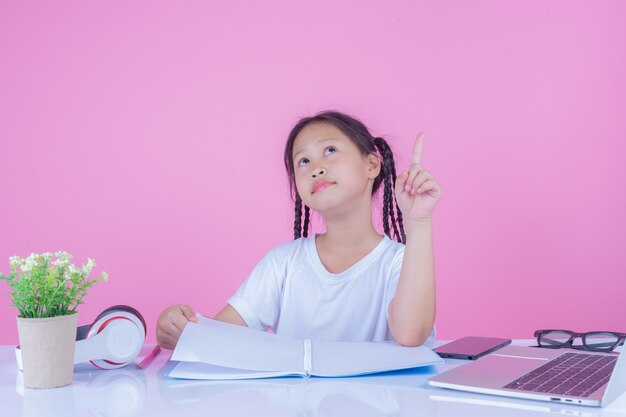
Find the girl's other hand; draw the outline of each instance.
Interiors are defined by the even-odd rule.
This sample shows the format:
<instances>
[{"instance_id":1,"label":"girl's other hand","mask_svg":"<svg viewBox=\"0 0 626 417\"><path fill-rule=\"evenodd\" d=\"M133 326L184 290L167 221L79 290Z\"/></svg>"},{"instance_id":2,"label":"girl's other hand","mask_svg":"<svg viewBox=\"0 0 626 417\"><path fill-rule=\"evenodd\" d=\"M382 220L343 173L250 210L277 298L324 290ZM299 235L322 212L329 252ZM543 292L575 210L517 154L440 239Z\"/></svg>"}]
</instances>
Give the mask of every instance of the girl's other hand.
<instances>
[{"instance_id":1,"label":"girl's other hand","mask_svg":"<svg viewBox=\"0 0 626 417\"><path fill-rule=\"evenodd\" d=\"M406 221L430 221L434 210L441 196L441 188L431 173L425 170L421 165L421 159L424 137L424 133L420 132L417 137L413 148L410 168L402 172L396 179L395 190L397 203Z\"/></svg>"},{"instance_id":2,"label":"girl's other hand","mask_svg":"<svg viewBox=\"0 0 626 417\"><path fill-rule=\"evenodd\" d=\"M198 320L192 307L185 305L174 305L165 309L159 316L157 324L157 342L160 347L167 349L174 349L186 324L189 322L197 322Z\"/></svg>"}]
</instances>

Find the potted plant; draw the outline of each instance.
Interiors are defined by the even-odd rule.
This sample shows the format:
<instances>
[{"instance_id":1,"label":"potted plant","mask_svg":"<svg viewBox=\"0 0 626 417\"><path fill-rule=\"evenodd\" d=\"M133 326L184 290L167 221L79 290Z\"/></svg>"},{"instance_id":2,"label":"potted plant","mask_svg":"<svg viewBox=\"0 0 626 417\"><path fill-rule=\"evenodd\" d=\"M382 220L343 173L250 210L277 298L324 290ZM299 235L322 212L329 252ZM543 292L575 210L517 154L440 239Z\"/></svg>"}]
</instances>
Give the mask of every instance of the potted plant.
<instances>
[{"instance_id":1,"label":"potted plant","mask_svg":"<svg viewBox=\"0 0 626 417\"><path fill-rule=\"evenodd\" d=\"M53 388L71 384L73 373L77 315L76 308L80 305L89 288L97 282L108 278L106 272L90 280L89 275L96 262L88 257L88 264L78 268L71 263L72 255L63 251L54 253L33 254L23 259L18 256L9 257L11 272L7 275L0 274L0 280L6 280L9 286L13 305L19 312L17 319L18 332L24 376L24 386L28 388Z\"/></svg>"}]
</instances>

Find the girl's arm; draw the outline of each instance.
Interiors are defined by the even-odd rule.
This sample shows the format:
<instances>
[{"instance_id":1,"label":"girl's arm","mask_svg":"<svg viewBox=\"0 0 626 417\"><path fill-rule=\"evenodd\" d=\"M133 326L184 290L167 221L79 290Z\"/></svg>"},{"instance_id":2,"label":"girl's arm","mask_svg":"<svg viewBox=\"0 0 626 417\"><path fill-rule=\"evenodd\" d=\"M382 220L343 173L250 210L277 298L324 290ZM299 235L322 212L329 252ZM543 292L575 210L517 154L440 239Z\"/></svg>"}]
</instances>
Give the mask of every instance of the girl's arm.
<instances>
[{"instance_id":1,"label":"girl's arm","mask_svg":"<svg viewBox=\"0 0 626 417\"><path fill-rule=\"evenodd\" d=\"M435 281L432 233L432 214L441 196L441 188L433 176L421 166L421 159L424 136L421 132L417 137L412 153L410 169L397 177L395 187L396 200L404 218L406 243L402 266L395 296L388 307L388 324L393 337L401 344L409 346L421 345L428 337L435 321Z\"/></svg>"},{"instance_id":2,"label":"girl's arm","mask_svg":"<svg viewBox=\"0 0 626 417\"><path fill-rule=\"evenodd\" d=\"M392 335L400 344L408 346L419 346L428 338L434 324L436 307L434 260L432 237L432 222L428 220L418 221L410 220L405 222L406 244L401 271L395 297L390 303L388 313L388 322Z\"/></svg>"},{"instance_id":3,"label":"girl's arm","mask_svg":"<svg viewBox=\"0 0 626 417\"><path fill-rule=\"evenodd\" d=\"M226 305L213 319L217 320L246 327L247 325L241 316L230 304L226 304Z\"/></svg>"}]
</instances>

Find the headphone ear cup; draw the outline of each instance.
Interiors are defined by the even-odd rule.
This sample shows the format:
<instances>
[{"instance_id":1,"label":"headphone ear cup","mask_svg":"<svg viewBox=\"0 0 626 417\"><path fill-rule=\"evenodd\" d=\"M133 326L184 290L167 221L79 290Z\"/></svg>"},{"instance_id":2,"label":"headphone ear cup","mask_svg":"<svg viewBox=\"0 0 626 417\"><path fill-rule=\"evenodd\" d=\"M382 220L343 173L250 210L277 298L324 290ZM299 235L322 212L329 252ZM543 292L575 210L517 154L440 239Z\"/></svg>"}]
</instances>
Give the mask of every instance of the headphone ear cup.
<instances>
[{"instance_id":1,"label":"headphone ear cup","mask_svg":"<svg viewBox=\"0 0 626 417\"><path fill-rule=\"evenodd\" d=\"M96 322L106 315L112 312L118 311L122 311L127 312L137 317L143 326L144 332L147 335L147 326L145 320L139 311L132 307L127 305L116 305L109 307L100 313L96 318L92 324Z\"/></svg>"},{"instance_id":2,"label":"headphone ear cup","mask_svg":"<svg viewBox=\"0 0 626 417\"><path fill-rule=\"evenodd\" d=\"M119 305L115 307L119 307L122 311L126 311L136 316L140 321L143 326L144 331L144 335L147 335L147 326L144 318L140 312L134 308L130 306L124 305Z\"/></svg>"},{"instance_id":3,"label":"headphone ear cup","mask_svg":"<svg viewBox=\"0 0 626 417\"><path fill-rule=\"evenodd\" d=\"M88 360L97 367L105 369L113 369L122 367L134 360L143 345L147 332L147 327L143 316L135 309L126 305L116 305L106 309L99 314L91 325L81 327L77 329L77 340L83 340L81 356L84 360Z\"/></svg>"}]
</instances>

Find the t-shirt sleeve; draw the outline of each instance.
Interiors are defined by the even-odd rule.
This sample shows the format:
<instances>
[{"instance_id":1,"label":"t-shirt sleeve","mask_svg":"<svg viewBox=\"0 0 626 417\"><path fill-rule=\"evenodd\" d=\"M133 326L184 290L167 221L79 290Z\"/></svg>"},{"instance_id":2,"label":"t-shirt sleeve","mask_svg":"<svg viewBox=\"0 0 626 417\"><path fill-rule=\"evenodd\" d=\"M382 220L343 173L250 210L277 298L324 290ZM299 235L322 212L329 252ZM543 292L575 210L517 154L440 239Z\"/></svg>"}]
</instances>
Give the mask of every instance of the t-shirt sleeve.
<instances>
[{"instance_id":1,"label":"t-shirt sleeve","mask_svg":"<svg viewBox=\"0 0 626 417\"><path fill-rule=\"evenodd\" d=\"M394 256L392 261L391 272L386 292L384 308L387 315L387 321L388 319L388 311L389 305L395 296L401 271L404 254L404 247L402 250L398 250ZM436 333L436 329L434 325L427 339L422 345L426 346L430 348L434 348Z\"/></svg>"},{"instance_id":2,"label":"t-shirt sleeve","mask_svg":"<svg viewBox=\"0 0 626 417\"><path fill-rule=\"evenodd\" d=\"M241 316L246 323L248 327L264 331L270 328L275 328L279 316L280 308L280 300L279 271L273 251L270 251L261 259L247 279L241 285L232 297L230 297L227 301Z\"/></svg>"}]
</instances>

